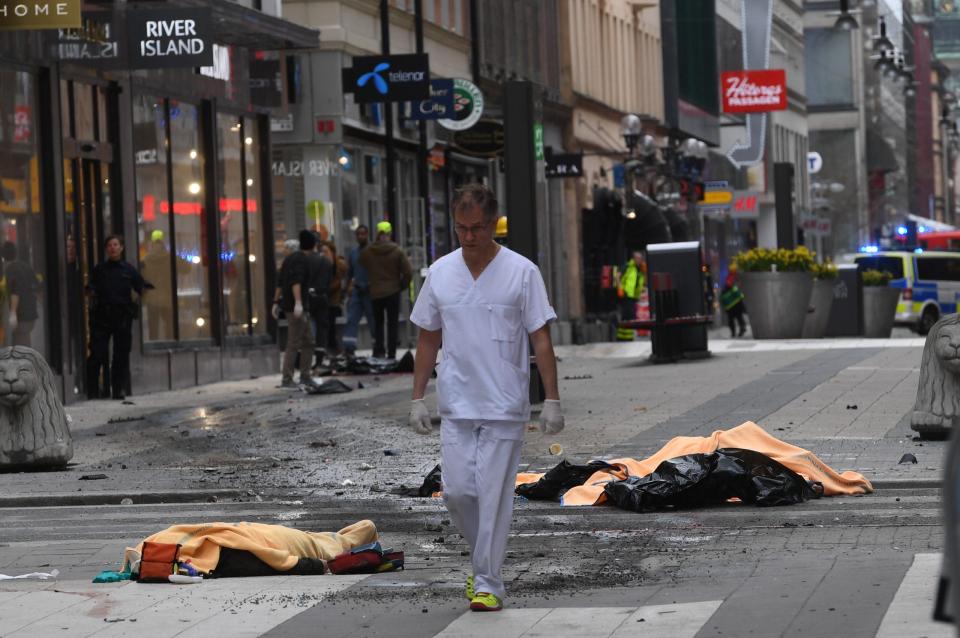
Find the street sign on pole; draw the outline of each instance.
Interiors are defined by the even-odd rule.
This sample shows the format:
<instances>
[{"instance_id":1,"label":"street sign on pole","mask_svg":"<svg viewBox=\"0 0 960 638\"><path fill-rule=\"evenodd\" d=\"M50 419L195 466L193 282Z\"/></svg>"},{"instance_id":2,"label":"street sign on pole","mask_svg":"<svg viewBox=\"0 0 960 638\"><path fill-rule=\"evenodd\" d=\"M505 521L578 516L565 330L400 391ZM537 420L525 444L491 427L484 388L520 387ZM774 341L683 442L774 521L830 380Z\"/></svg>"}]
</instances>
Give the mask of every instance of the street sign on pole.
<instances>
[{"instance_id":1,"label":"street sign on pole","mask_svg":"<svg viewBox=\"0 0 960 638\"><path fill-rule=\"evenodd\" d=\"M823 165L823 160L821 155L815 151L808 152L807 158L808 164L808 173L812 175L819 173Z\"/></svg>"}]
</instances>

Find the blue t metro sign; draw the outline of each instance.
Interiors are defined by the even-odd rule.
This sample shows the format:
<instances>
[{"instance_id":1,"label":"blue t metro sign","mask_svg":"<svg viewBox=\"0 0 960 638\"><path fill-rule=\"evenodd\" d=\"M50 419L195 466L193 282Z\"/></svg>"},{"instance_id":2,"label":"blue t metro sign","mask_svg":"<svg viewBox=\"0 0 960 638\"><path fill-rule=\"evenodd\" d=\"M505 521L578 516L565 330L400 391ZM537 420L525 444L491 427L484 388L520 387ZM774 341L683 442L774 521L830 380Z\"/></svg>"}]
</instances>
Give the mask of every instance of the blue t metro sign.
<instances>
[{"instance_id":1,"label":"blue t metro sign","mask_svg":"<svg viewBox=\"0 0 960 638\"><path fill-rule=\"evenodd\" d=\"M342 72L343 89L344 93L353 93L355 103L399 102L429 99L430 95L429 58L427 54L408 54L404 55L354 57L352 68L344 68Z\"/></svg>"}]
</instances>

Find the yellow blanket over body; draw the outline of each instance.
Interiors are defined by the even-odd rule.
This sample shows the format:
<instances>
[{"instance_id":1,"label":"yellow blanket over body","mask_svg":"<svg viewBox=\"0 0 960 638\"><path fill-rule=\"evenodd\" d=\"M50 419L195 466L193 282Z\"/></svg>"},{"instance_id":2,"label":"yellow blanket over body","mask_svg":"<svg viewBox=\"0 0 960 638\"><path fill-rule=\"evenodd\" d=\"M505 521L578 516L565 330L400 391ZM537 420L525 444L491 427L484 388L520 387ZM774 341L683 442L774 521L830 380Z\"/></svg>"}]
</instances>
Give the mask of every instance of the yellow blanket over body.
<instances>
[{"instance_id":1,"label":"yellow blanket over body","mask_svg":"<svg viewBox=\"0 0 960 638\"><path fill-rule=\"evenodd\" d=\"M608 462L615 468L594 473L583 485L571 488L562 497L562 505L568 506L583 505L597 505L605 502L604 485L609 482L626 479L631 476L642 477L651 474L662 461L687 455L701 453L711 453L721 448L734 448L752 450L768 456L810 481L823 483L824 496L865 494L874 492L871 483L861 474L851 471L839 473L825 464L808 450L780 441L752 422L747 422L729 430L718 430L708 437L675 437L655 454L641 461L629 458L615 459ZM517 476L517 484L536 482L544 474L522 473Z\"/></svg>"},{"instance_id":2,"label":"yellow blanket over body","mask_svg":"<svg viewBox=\"0 0 960 638\"><path fill-rule=\"evenodd\" d=\"M327 560L356 547L376 541L378 537L374 523L369 520L362 520L336 532L306 532L280 525L243 522L175 525L146 538L144 542L148 541L181 545L180 554L181 561L189 558L194 567L206 573L210 572L218 565L221 547L251 552L274 569L285 571L293 568L301 557ZM135 550L142 553L142 543Z\"/></svg>"}]
</instances>

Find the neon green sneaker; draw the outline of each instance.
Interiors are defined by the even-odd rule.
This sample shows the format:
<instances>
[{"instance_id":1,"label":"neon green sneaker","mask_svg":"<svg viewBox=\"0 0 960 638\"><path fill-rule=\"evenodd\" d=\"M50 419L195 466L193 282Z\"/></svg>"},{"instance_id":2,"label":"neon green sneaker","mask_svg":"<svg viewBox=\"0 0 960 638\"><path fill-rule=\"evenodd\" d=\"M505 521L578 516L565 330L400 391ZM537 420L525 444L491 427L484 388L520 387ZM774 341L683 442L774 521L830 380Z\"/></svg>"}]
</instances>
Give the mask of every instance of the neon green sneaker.
<instances>
[{"instance_id":1,"label":"neon green sneaker","mask_svg":"<svg viewBox=\"0 0 960 638\"><path fill-rule=\"evenodd\" d=\"M472 601L476 594L474 587L474 578L472 575L467 577L466 582L466 588L465 592L466 598L472 602Z\"/></svg>"},{"instance_id":2,"label":"neon green sneaker","mask_svg":"<svg viewBox=\"0 0 960 638\"><path fill-rule=\"evenodd\" d=\"M502 608L502 602L500 598L492 594L484 592L478 592L473 598L470 605L470 609L473 611L500 611Z\"/></svg>"}]
</instances>

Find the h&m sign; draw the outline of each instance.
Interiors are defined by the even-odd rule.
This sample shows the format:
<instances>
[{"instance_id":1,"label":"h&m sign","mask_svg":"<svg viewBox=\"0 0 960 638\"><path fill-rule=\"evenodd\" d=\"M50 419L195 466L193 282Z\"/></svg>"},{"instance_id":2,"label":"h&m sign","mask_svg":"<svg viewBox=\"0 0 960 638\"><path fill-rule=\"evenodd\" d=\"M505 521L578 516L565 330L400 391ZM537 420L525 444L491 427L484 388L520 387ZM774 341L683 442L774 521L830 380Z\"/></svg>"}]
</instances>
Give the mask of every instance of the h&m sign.
<instances>
[{"instance_id":1,"label":"h&m sign","mask_svg":"<svg viewBox=\"0 0 960 638\"><path fill-rule=\"evenodd\" d=\"M81 26L81 0L0 0L0 30L26 30L78 28Z\"/></svg>"},{"instance_id":2,"label":"h&m sign","mask_svg":"<svg viewBox=\"0 0 960 638\"><path fill-rule=\"evenodd\" d=\"M213 62L212 21L210 8L189 9L149 9L128 11L127 30L129 38L129 49L130 67L136 69L174 67L196 67L211 66Z\"/></svg>"}]
</instances>

